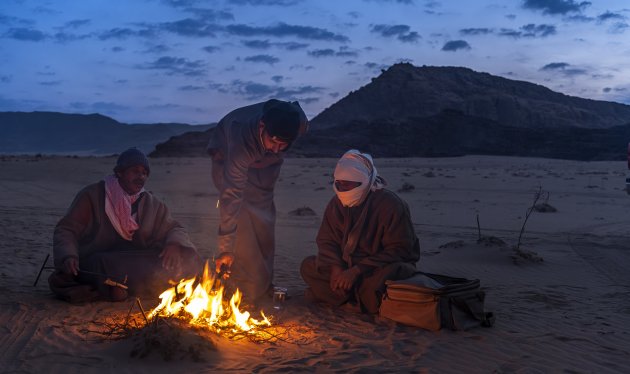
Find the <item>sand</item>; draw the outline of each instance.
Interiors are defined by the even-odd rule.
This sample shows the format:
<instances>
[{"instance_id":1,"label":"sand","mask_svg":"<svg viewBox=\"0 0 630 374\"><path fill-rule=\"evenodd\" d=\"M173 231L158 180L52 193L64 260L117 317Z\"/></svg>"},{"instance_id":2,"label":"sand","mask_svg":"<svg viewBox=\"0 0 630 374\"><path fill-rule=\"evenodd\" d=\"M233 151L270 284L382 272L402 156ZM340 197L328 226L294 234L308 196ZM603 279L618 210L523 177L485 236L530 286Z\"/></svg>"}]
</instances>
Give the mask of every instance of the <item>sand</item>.
<instances>
[{"instance_id":1,"label":"sand","mask_svg":"<svg viewBox=\"0 0 630 374\"><path fill-rule=\"evenodd\" d=\"M98 302L74 306L55 299L47 287L48 270L35 288L33 283L44 257L51 252L52 230L78 190L111 171L114 158L2 157L0 164L0 252L4 259L0 264L0 371L4 373L109 373L218 372L317 372L550 373L630 373L630 198L625 191L626 162L588 162L502 157L470 156L458 158L375 159L377 167L393 191L406 187L399 195L409 203L422 250L419 269L430 272L479 279L487 294L486 309L496 315L495 326L464 331L428 331L399 325L383 319L310 304L303 299L304 284L298 270L302 258L316 252L315 237L325 205L332 195L330 184L335 159L287 159L275 193L278 212L275 284L288 288L291 296L280 312L272 311L277 326L287 328L292 334L286 341L256 343L248 340L233 341L210 334L203 335L216 349L201 354L202 363L185 356L166 361L158 354L131 358L132 339L110 340L94 332L107 317L126 315L133 300L120 303ZM146 187L162 198L186 229L204 257L212 257L217 224L216 191L210 183L210 161L204 158L152 159L152 173ZM521 237L520 249L542 259L542 263L515 256L511 246L517 244L526 212L539 188L548 193L542 201L554 207L558 212L532 213ZM478 234L500 238L506 246L477 244ZM316 215L293 216L291 210L309 207ZM157 305L158 300L141 300L147 309Z\"/></svg>"}]
</instances>

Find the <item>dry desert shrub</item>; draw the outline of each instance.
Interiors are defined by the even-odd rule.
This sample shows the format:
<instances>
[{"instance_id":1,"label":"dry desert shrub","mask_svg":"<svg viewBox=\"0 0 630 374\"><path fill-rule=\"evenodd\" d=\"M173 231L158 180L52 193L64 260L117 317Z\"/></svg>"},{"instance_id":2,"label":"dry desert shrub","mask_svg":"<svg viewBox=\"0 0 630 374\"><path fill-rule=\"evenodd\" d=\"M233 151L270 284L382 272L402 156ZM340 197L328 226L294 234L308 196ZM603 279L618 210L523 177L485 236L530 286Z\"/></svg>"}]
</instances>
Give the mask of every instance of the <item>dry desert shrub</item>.
<instances>
[{"instance_id":1,"label":"dry desert shrub","mask_svg":"<svg viewBox=\"0 0 630 374\"><path fill-rule=\"evenodd\" d=\"M546 202L542 203L534 205L534 209L536 212L545 213L550 213L557 212L557 209Z\"/></svg>"},{"instance_id":2,"label":"dry desert shrub","mask_svg":"<svg viewBox=\"0 0 630 374\"><path fill-rule=\"evenodd\" d=\"M404 182L401 187L398 190L399 193L410 192L414 190L415 190L415 186L407 182Z\"/></svg>"},{"instance_id":3,"label":"dry desert shrub","mask_svg":"<svg viewBox=\"0 0 630 374\"><path fill-rule=\"evenodd\" d=\"M291 216L316 216L316 214L314 210L309 207L305 206L304 206L291 211L288 214Z\"/></svg>"}]
</instances>

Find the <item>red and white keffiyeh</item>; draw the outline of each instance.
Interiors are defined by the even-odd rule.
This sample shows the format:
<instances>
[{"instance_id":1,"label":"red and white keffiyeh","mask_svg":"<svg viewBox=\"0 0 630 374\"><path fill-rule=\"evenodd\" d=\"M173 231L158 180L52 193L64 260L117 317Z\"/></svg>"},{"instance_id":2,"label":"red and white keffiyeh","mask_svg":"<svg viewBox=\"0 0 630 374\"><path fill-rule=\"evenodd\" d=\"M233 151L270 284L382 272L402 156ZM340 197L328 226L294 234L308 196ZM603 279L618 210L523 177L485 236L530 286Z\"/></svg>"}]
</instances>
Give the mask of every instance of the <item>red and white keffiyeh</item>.
<instances>
[{"instance_id":1,"label":"red and white keffiyeh","mask_svg":"<svg viewBox=\"0 0 630 374\"><path fill-rule=\"evenodd\" d=\"M130 195L125 192L120 185L115 175L110 175L104 178L106 195L105 202L105 212L116 231L126 240L131 241L133 234L139 227L131 212L131 206L139 197L142 192L144 192L144 188L136 194Z\"/></svg>"}]
</instances>

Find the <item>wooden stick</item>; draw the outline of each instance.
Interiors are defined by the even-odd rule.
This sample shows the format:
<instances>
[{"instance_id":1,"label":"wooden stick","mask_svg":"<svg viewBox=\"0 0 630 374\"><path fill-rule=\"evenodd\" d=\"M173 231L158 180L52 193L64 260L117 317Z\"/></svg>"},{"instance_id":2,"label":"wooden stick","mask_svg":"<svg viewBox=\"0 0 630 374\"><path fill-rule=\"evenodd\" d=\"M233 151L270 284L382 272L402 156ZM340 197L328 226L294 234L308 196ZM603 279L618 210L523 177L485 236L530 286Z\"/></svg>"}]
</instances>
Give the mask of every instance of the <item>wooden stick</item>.
<instances>
[{"instance_id":1,"label":"wooden stick","mask_svg":"<svg viewBox=\"0 0 630 374\"><path fill-rule=\"evenodd\" d=\"M104 282L104 284L115 287L118 287L127 290L128 288L129 287L123 284L114 281L109 278L107 278Z\"/></svg>"},{"instance_id":2,"label":"wooden stick","mask_svg":"<svg viewBox=\"0 0 630 374\"><path fill-rule=\"evenodd\" d=\"M46 267L46 265L50 256L50 254L47 254L45 259L41 267L33 285L34 288L37 284L44 269L54 269L54 267Z\"/></svg>"},{"instance_id":3,"label":"wooden stick","mask_svg":"<svg viewBox=\"0 0 630 374\"><path fill-rule=\"evenodd\" d=\"M128 325L128 323L130 316L131 313L135 304L135 302L132 302L130 306L130 308L127 315L125 319L125 329Z\"/></svg>"},{"instance_id":4,"label":"wooden stick","mask_svg":"<svg viewBox=\"0 0 630 374\"><path fill-rule=\"evenodd\" d=\"M481 235L479 219L479 214L476 215L476 216L478 232L478 240L482 239L481 238Z\"/></svg>"},{"instance_id":5,"label":"wooden stick","mask_svg":"<svg viewBox=\"0 0 630 374\"><path fill-rule=\"evenodd\" d=\"M143 308L139 298L137 296L136 298L136 302L145 320L146 324L149 324L149 321Z\"/></svg>"}]
</instances>

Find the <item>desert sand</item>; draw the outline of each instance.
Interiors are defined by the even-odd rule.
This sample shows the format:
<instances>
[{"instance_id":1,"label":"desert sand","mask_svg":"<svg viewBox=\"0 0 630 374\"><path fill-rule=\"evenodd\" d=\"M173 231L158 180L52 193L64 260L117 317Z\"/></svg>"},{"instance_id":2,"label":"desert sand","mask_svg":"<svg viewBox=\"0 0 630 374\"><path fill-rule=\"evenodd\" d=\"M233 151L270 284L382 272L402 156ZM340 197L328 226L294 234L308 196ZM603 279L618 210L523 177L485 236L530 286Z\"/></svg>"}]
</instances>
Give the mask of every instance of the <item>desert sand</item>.
<instances>
[{"instance_id":1,"label":"desert sand","mask_svg":"<svg viewBox=\"0 0 630 374\"><path fill-rule=\"evenodd\" d=\"M376 166L393 191L408 187L399 195L409 203L423 252L418 265L422 271L479 279L487 295L485 308L496 315L496 325L463 331L428 331L399 325L383 319L307 303L303 298L304 284L298 271L302 258L316 252L315 238L325 205L333 195L330 185L335 159L287 159L275 192L278 212L275 284L289 288L290 297L280 312L272 311L275 325L291 329L291 338L282 341L257 343L245 339L236 341L210 334L205 336L216 348L203 353L200 362L184 355L167 361L158 354L132 358L130 339L113 340L95 332L106 317L126 315L133 300L119 303L96 302L76 306L55 299L48 288L46 270L36 287L32 286L43 259L51 250L53 228L79 189L111 172L116 158L26 157L3 157L0 163L0 276L0 371L4 373L108 373L295 372L344 372L521 373L630 373L630 196L625 193L624 180L628 171L625 162L591 162L483 156L422 159L380 159L374 154ZM167 202L174 216L186 227L203 257L212 257L217 226L216 191L210 181L210 161L204 158L152 159L152 172L146 188ZM558 211L531 213L519 245L530 257L515 256L511 247L517 243L526 213L539 187L549 195L543 200ZM477 243L479 235L500 238L506 245ZM296 216L289 213L304 206L313 209L315 216ZM151 309L159 300L143 300L144 308Z\"/></svg>"}]
</instances>

